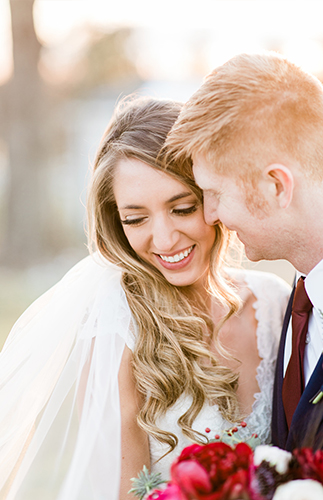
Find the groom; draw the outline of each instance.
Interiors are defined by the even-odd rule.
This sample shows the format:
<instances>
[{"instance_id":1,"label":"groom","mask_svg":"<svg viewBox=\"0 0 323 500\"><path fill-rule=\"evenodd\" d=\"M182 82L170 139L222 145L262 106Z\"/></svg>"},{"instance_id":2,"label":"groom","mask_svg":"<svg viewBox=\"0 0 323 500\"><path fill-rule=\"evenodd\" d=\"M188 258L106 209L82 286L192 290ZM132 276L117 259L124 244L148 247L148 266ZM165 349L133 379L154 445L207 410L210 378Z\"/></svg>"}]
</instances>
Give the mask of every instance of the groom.
<instances>
[{"instance_id":1,"label":"groom","mask_svg":"<svg viewBox=\"0 0 323 500\"><path fill-rule=\"evenodd\" d=\"M235 232L245 246L246 254L250 260L273 259L287 259L297 270L297 284L294 288L285 317L277 363L274 391L272 438L274 445L291 450L296 447L308 445L323 448L323 180L323 87L319 81L277 54L268 53L261 55L238 55L211 73L200 88L186 104L167 141L171 158L177 160L190 177L193 171L196 182L203 189L205 218L209 224L216 224L220 221Z\"/></svg>"}]
</instances>

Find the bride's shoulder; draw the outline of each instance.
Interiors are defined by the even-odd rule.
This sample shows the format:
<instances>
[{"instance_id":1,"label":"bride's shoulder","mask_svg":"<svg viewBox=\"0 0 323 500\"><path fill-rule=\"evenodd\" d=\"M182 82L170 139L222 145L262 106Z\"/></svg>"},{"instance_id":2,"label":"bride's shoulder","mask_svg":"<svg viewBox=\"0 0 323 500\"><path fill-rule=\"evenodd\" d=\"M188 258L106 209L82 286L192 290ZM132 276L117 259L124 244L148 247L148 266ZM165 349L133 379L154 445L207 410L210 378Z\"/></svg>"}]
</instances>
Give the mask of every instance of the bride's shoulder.
<instances>
[{"instance_id":1,"label":"bride's shoulder","mask_svg":"<svg viewBox=\"0 0 323 500\"><path fill-rule=\"evenodd\" d=\"M228 274L242 301L242 306L240 309L239 315L256 320L256 330L257 334L258 350L262 358L274 359L278 344L282 324L291 290L291 288L283 279L272 273L254 270L238 269L228 269Z\"/></svg>"},{"instance_id":2,"label":"bride's shoulder","mask_svg":"<svg viewBox=\"0 0 323 500\"><path fill-rule=\"evenodd\" d=\"M282 305L282 310L286 307L291 291L290 285L284 280L275 274L268 272L239 268L226 268L225 270L232 283L237 289L239 295L244 303L250 302L252 297L267 303L278 303Z\"/></svg>"}]
</instances>

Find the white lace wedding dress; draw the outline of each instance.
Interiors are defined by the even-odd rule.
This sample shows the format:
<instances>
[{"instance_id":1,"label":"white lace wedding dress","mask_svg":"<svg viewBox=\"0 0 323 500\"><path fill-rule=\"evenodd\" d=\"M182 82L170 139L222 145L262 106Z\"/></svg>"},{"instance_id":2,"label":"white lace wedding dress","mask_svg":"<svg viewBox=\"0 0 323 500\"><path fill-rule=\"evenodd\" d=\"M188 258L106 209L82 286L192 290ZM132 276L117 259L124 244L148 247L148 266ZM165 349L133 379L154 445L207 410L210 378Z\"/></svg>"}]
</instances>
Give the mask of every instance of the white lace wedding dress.
<instances>
[{"instance_id":1,"label":"white lace wedding dress","mask_svg":"<svg viewBox=\"0 0 323 500\"><path fill-rule=\"evenodd\" d=\"M13 328L0 355L0 500L118 500L121 463L121 426L118 384L118 372L125 344L133 348L132 316L120 283L120 270L98 255L84 259L68 272L62 280L30 306ZM257 299L255 306L258 323L258 349L262 360L258 369L259 394L256 394L252 413L248 419L247 432L257 432L264 443L270 439L269 431L273 374L277 345L289 287L274 276L247 271L244 278ZM173 453L156 463L165 450L155 441L150 440L153 470L160 470L166 478L170 461L189 443L182 435L177 425L177 420L189 403L182 397L159 423L161 427L176 433L180 442ZM208 426L213 434L229 426L222 420L216 407L205 406L193 426L203 433Z\"/></svg>"},{"instance_id":2,"label":"white lace wedding dress","mask_svg":"<svg viewBox=\"0 0 323 500\"><path fill-rule=\"evenodd\" d=\"M290 292L290 288L280 279L268 273L253 271L240 271L235 273L235 277L239 276L239 280L243 280L256 298L254 305L256 319L258 323L257 332L257 342L258 350L261 361L257 370L257 380L260 391L254 395L254 401L251 414L245 420L248 426L244 428L239 427L239 438L246 439L253 433L257 434L262 444L270 442L271 436L270 427L271 423L272 397L275 364L283 318ZM178 437L178 446L161 460L156 461L168 451L167 445L163 445L154 439L150 439L150 447L152 466L152 471L161 472L163 478L168 478L171 463L184 447L193 444L182 433L177 423L178 418L189 408L190 400L186 397L182 396L158 423L160 429L169 430ZM194 429L204 434L206 438L211 438L222 431L231 428L233 424L230 424L223 419L216 406L205 405L193 424ZM205 428L211 431L206 433Z\"/></svg>"}]
</instances>

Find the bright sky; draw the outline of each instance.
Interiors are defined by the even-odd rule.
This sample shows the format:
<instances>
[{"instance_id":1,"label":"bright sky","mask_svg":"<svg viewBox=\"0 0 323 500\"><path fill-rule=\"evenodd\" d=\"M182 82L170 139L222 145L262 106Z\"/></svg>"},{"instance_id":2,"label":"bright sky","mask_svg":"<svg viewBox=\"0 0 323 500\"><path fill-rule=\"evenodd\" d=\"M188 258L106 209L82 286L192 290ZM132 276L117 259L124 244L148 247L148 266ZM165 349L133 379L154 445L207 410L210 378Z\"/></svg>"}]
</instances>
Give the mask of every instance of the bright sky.
<instances>
[{"instance_id":1,"label":"bright sky","mask_svg":"<svg viewBox=\"0 0 323 500\"><path fill-rule=\"evenodd\" d=\"M35 7L35 19L38 35L47 46L62 43L75 28L88 23L104 27L129 26L142 28L138 40L140 47L140 64L152 78L185 78L185 70L190 50L195 50L200 45L203 49L204 64L210 70L233 55L242 51L253 52L265 49L278 47L293 61L314 73L323 72L323 0L200 0L192 2L185 0L165 0L158 2L150 0L64 0L37 0ZM10 69L11 54L9 4L9 0L0 0L0 80L4 78Z\"/></svg>"}]
</instances>

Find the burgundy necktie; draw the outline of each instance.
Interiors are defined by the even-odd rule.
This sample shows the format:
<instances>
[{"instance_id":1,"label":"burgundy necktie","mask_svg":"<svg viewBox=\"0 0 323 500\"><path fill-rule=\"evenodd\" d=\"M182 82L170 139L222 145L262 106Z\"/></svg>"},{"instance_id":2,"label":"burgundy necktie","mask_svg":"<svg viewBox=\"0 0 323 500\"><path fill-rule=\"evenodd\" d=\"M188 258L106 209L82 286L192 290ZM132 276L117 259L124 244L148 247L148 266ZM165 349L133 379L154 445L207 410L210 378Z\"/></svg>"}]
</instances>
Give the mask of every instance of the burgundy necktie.
<instances>
[{"instance_id":1,"label":"burgundy necktie","mask_svg":"<svg viewBox=\"0 0 323 500\"><path fill-rule=\"evenodd\" d=\"M303 363L306 338L308 327L309 314L313 306L309 299L304 286L304 278L300 277L297 284L293 301L292 310L292 354L286 372L283 383L282 396L288 427L290 427L292 418L304 389L304 376Z\"/></svg>"}]
</instances>

